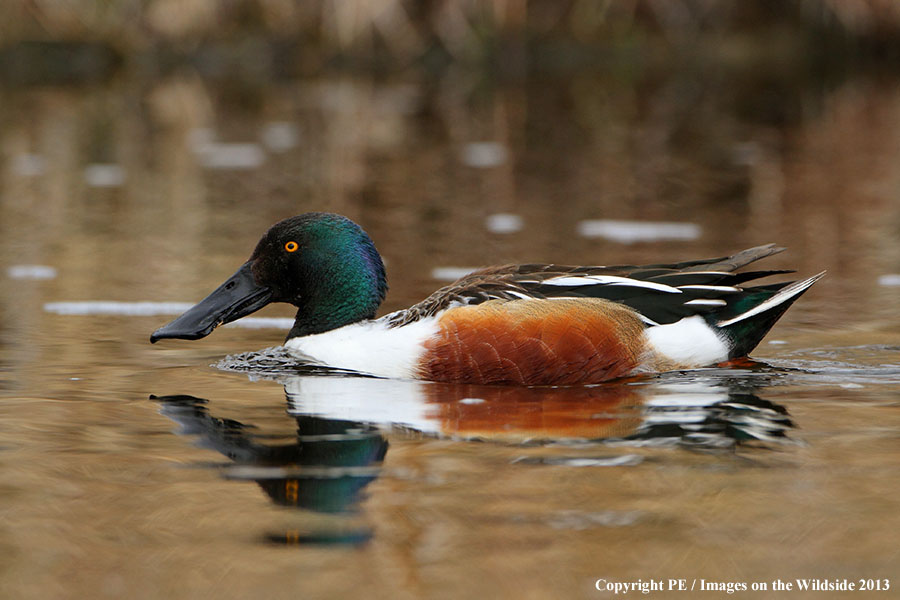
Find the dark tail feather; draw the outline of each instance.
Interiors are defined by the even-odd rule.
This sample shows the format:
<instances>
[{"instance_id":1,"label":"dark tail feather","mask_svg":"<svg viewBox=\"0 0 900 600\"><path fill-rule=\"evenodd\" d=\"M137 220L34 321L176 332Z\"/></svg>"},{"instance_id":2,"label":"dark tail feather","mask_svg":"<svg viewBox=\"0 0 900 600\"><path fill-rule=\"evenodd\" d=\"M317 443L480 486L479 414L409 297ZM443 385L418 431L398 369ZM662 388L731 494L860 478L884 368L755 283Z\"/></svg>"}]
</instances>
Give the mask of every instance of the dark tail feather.
<instances>
[{"instance_id":1,"label":"dark tail feather","mask_svg":"<svg viewBox=\"0 0 900 600\"><path fill-rule=\"evenodd\" d=\"M759 343L775 323L791 305L800 296L825 274L824 271L805 280L794 282L776 290L760 288L757 294L752 293L747 296L745 304L749 302L749 307L739 314L721 319L714 323L730 340L732 348L728 358L736 358L748 355Z\"/></svg>"},{"instance_id":2,"label":"dark tail feather","mask_svg":"<svg viewBox=\"0 0 900 600\"><path fill-rule=\"evenodd\" d=\"M712 259L689 267L683 270L689 271L700 270L717 270L731 272L741 267L771 255L779 253L785 250L784 246L783 248L772 243L755 247L741 251L731 256L718 259ZM695 261L699 263L702 261Z\"/></svg>"}]
</instances>

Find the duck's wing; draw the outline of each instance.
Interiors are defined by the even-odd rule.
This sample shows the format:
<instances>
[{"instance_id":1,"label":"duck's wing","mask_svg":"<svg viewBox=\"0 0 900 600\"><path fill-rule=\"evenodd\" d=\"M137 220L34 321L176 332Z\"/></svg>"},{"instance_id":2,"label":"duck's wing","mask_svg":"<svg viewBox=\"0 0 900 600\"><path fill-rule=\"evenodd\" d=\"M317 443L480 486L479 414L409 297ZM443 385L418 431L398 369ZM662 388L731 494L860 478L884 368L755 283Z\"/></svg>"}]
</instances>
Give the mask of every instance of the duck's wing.
<instances>
[{"instance_id":1,"label":"duck's wing","mask_svg":"<svg viewBox=\"0 0 900 600\"><path fill-rule=\"evenodd\" d=\"M764 290L775 291L791 283L785 282L766 286L742 287L744 283L771 275L792 272L784 270L747 271L738 273L733 271L753 262L784 250L772 244L747 249L730 256L666 264L599 266L570 266L550 264L507 265L477 270L438 290L418 304L385 317L390 326L401 326L438 313L453 306L476 304L495 299L543 299L581 297L601 298L625 304L638 312L648 325L673 323L687 316L712 312L720 313L750 293Z\"/></svg>"}]
</instances>

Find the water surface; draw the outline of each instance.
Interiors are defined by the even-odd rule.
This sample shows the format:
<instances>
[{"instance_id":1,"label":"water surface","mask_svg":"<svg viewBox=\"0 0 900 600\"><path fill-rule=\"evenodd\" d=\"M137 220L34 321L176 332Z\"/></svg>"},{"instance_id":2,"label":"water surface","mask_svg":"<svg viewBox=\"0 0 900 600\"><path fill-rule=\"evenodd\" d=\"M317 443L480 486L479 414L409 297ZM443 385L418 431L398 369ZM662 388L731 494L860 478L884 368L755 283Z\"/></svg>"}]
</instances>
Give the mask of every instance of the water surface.
<instances>
[{"instance_id":1,"label":"water surface","mask_svg":"<svg viewBox=\"0 0 900 600\"><path fill-rule=\"evenodd\" d=\"M900 270L900 88L896 82L854 80L829 89L780 90L782 113L746 109L770 101L769 90L696 75L644 81L640 87L600 75L483 89L471 82L372 81L340 78L293 82L237 94L185 74L136 85L6 90L0 136L3 164L0 194L0 475L1 595L12 598L376 597L597 597L594 581L681 578L750 582L801 577L890 579L898 587L900 337L896 275ZM223 357L278 345L289 307L267 307L258 328L222 328L203 341L149 344L148 335L178 307L203 297L246 259L260 234L275 220L309 210L331 210L356 219L372 236L387 262L391 288L383 311L409 306L443 283L444 274L502 262L634 263L716 256L769 241L790 247L765 266L829 273L793 307L754 353L757 362L577 389L492 388L381 380L283 367L275 352L265 362ZM94 307L74 314L59 307Z\"/></svg>"}]
</instances>

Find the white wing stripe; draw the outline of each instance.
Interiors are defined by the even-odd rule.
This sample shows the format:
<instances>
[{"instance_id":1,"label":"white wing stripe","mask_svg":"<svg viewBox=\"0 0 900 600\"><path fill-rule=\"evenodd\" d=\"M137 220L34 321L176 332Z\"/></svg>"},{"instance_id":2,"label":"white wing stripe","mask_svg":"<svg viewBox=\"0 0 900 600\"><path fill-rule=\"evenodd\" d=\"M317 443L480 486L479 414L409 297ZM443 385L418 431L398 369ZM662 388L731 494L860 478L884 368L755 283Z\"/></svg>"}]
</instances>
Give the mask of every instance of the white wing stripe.
<instances>
[{"instance_id":1,"label":"white wing stripe","mask_svg":"<svg viewBox=\"0 0 900 600\"><path fill-rule=\"evenodd\" d=\"M696 299L684 303L685 305L708 306L724 306L728 303L724 300L718 299Z\"/></svg>"},{"instance_id":2,"label":"white wing stripe","mask_svg":"<svg viewBox=\"0 0 900 600\"><path fill-rule=\"evenodd\" d=\"M733 275L733 273L724 271L681 271L679 272L665 273L664 277L668 278L675 277L682 277L686 276L691 277L695 277L699 275L707 275L726 276Z\"/></svg>"},{"instance_id":3,"label":"white wing stripe","mask_svg":"<svg viewBox=\"0 0 900 600\"><path fill-rule=\"evenodd\" d=\"M659 323L640 313L637 313L639 318L646 324L649 326L657 326L661 325Z\"/></svg>"},{"instance_id":4,"label":"white wing stripe","mask_svg":"<svg viewBox=\"0 0 900 600\"><path fill-rule=\"evenodd\" d=\"M724 293L737 293L741 291L739 288L731 286L701 285L698 284L694 285L688 285L676 286L682 290L689 290L712 291Z\"/></svg>"},{"instance_id":5,"label":"white wing stripe","mask_svg":"<svg viewBox=\"0 0 900 600\"><path fill-rule=\"evenodd\" d=\"M563 276L551 278L544 281L543 284L557 286L581 286L603 284L608 285L638 287L639 288L651 289L668 293L682 293L679 289L667 285L617 276L589 275L584 276Z\"/></svg>"},{"instance_id":6,"label":"white wing stripe","mask_svg":"<svg viewBox=\"0 0 900 600\"><path fill-rule=\"evenodd\" d=\"M507 290L506 293L520 299L531 299L532 297L520 292L515 291L511 290Z\"/></svg>"}]
</instances>

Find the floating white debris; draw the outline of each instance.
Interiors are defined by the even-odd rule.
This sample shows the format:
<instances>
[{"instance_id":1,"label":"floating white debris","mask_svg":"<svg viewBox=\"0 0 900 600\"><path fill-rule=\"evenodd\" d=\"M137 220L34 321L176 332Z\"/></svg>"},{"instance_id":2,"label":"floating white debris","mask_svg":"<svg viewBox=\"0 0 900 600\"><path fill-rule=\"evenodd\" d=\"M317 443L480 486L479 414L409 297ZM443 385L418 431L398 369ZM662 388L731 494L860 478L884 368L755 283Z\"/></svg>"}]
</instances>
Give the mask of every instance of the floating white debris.
<instances>
[{"instance_id":1,"label":"floating white debris","mask_svg":"<svg viewBox=\"0 0 900 600\"><path fill-rule=\"evenodd\" d=\"M545 518L546 523L554 529L573 530L584 530L598 526L611 527L633 526L642 517L642 513L638 511L608 511L589 513L582 513L571 510L567 510L554 513Z\"/></svg>"},{"instance_id":2,"label":"floating white debris","mask_svg":"<svg viewBox=\"0 0 900 600\"><path fill-rule=\"evenodd\" d=\"M226 327L234 327L254 329L289 329L293 326L294 318L258 317L245 317L224 326Z\"/></svg>"},{"instance_id":3,"label":"floating white debris","mask_svg":"<svg viewBox=\"0 0 900 600\"><path fill-rule=\"evenodd\" d=\"M599 457L547 457L523 456L512 459L513 464L517 463L536 464L553 465L577 467L602 467L635 466L644 461L642 456L631 454Z\"/></svg>"},{"instance_id":4,"label":"floating white debris","mask_svg":"<svg viewBox=\"0 0 900 600\"><path fill-rule=\"evenodd\" d=\"M767 342L771 345L786 345L788 342L784 340L771 340Z\"/></svg>"},{"instance_id":5,"label":"floating white debris","mask_svg":"<svg viewBox=\"0 0 900 600\"><path fill-rule=\"evenodd\" d=\"M195 128L189 134L189 140L192 150L199 158L203 166L212 169L252 169L257 168L265 162L265 154L261 146L255 143L222 143L215 140L215 131L208 128Z\"/></svg>"},{"instance_id":6,"label":"floating white debris","mask_svg":"<svg viewBox=\"0 0 900 600\"><path fill-rule=\"evenodd\" d=\"M575 467L605 467L628 466L634 466L643 462L643 457L637 455L627 454L625 455L595 458L581 457L574 457L560 460L554 464Z\"/></svg>"},{"instance_id":7,"label":"floating white debris","mask_svg":"<svg viewBox=\"0 0 900 600\"><path fill-rule=\"evenodd\" d=\"M28 153L16 155L11 162L11 170L16 174L25 177L31 177L43 174L45 170L45 160L42 156Z\"/></svg>"},{"instance_id":8,"label":"floating white debris","mask_svg":"<svg viewBox=\"0 0 900 600\"><path fill-rule=\"evenodd\" d=\"M486 228L492 233L505 234L514 233L522 229L523 225L523 220L521 216L505 213L499 213L488 216L485 223Z\"/></svg>"},{"instance_id":9,"label":"floating white debris","mask_svg":"<svg viewBox=\"0 0 900 600\"><path fill-rule=\"evenodd\" d=\"M17 279L24 279L41 280L52 279L57 276L57 272L55 268L49 266L39 265L15 265L7 268L7 274L10 278Z\"/></svg>"},{"instance_id":10,"label":"floating white debris","mask_svg":"<svg viewBox=\"0 0 900 600\"><path fill-rule=\"evenodd\" d=\"M879 285L883 286L890 287L900 286L900 274L886 274L879 277L878 281Z\"/></svg>"},{"instance_id":11,"label":"floating white debris","mask_svg":"<svg viewBox=\"0 0 900 600\"><path fill-rule=\"evenodd\" d=\"M652 222L617 220L584 220L577 225L578 233L585 237L599 237L627 244L638 242L670 240L695 240L701 236L701 227L693 223L667 222Z\"/></svg>"},{"instance_id":12,"label":"floating white debris","mask_svg":"<svg viewBox=\"0 0 900 600\"><path fill-rule=\"evenodd\" d=\"M468 166L478 168L489 168L498 166L506 162L508 155L506 147L500 143L494 142L475 142L464 145L462 149L460 158L463 163Z\"/></svg>"},{"instance_id":13,"label":"floating white debris","mask_svg":"<svg viewBox=\"0 0 900 600\"><path fill-rule=\"evenodd\" d=\"M241 170L258 168L265 162L265 155L260 145L253 143L208 143L197 152L204 167L223 170Z\"/></svg>"},{"instance_id":14,"label":"floating white debris","mask_svg":"<svg viewBox=\"0 0 900 600\"><path fill-rule=\"evenodd\" d=\"M484 403L487 400L480 398L476 398L473 397L469 398L464 398L458 401L460 404L469 405L475 405Z\"/></svg>"},{"instance_id":15,"label":"floating white debris","mask_svg":"<svg viewBox=\"0 0 900 600\"><path fill-rule=\"evenodd\" d=\"M274 152L284 152L297 146L299 136L295 125L288 122L273 122L265 125L262 132L262 140L264 145Z\"/></svg>"},{"instance_id":16,"label":"floating white debris","mask_svg":"<svg viewBox=\"0 0 900 600\"><path fill-rule=\"evenodd\" d=\"M436 267L431 272L432 279L442 281L454 281L474 271L476 269L472 267Z\"/></svg>"},{"instance_id":17,"label":"floating white debris","mask_svg":"<svg viewBox=\"0 0 900 600\"><path fill-rule=\"evenodd\" d=\"M136 316L177 315L192 307L193 303L177 302L131 302L109 301L77 301L73 302L60 302L48 303L44 305L44 311L62 315L111 315Z\"/></svg>"},{"instance_id":18,"label":"floating white debris","mask_svg":"<svg viewBox=\"0 0 900 600\"><path fill-rule=\"evenodd\" d=\"M842 383L838 386L844 389L860 389L864 388L864 386L860 384L854 383Z\"/></svg>"},{"instance_id":19,"label":"floating white debris","mask_svg":"<svg viewBox=\"0 0 900 600\"><path fill-rule=\"evenodd\" d=\"M125 180L125 172L119 165L97 163L86 166L83 173L83 177L86 184L93 187L117 187L122 185Z\"/></svg>"}]
</instances>

